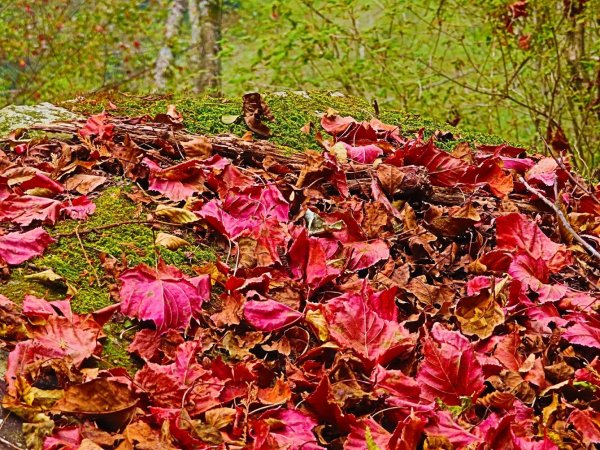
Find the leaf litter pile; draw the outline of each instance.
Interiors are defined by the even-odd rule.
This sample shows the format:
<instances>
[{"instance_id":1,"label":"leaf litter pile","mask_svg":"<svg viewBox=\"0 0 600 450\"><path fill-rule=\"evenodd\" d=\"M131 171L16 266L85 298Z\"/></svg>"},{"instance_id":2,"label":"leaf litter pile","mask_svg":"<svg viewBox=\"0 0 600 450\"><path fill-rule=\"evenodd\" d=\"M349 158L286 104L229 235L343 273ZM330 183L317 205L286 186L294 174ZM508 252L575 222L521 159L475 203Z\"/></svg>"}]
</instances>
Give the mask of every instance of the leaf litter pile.
<instances>
[{"instance_id":1,"label":"leaf litter pile","mask_svg":"<svg viewBox=\"0 0 600 450\"><path fill-rule=\"evenodd\" d=\"M93 192L107 178L125 177L140 187L134 194L153 211L147 221L157 232L156 265L127 267L125 262L105 257L104 267L114 277L112 306L86 315L72 312L69 299L49 301L29 295L22 299L0 298L0 338L9 355L3 408L21 418L29 447L49 449L438 449L582 449L600 443L600 325L599 304L600 190L570 171L567 157L532 155L510 145L470 147L461 143L449 154L421 135L403 136L400 130L374 119L364 123L327 111L319 129L306 125L325 150L293 153L247 134L205 137L187 134L175 107L166 112L155 117L121 118L104 113L80 122L63 122L31 128L61 134L34 140L5 139L0 161L0 256L6 271L42 254L50 243L60 239L48 226L66 218L81 221L79 238L85 239L85 219L94 213ZM218 249L218 260L194 268L194 277L160 259L160 246L176 248L186 242L168 231L179 226ZM128 350L138 362L137 370L97 368L106 323L123 323L127 317L136 323ZM270 134L261 118L273 119L267 106L255 96L244 116L250 129L263 136Z\"/></svg>"}]
</instances>

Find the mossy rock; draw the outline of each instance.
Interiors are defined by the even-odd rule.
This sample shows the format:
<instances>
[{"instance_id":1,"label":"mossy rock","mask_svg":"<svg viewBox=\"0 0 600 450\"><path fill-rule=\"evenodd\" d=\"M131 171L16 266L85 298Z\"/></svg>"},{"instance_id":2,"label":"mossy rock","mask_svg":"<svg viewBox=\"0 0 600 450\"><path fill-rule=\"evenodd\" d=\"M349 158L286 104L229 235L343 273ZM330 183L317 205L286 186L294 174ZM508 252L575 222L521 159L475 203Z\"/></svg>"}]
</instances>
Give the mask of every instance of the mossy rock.
<instances>
[{"instance_id":1,"label":"mossy rock","mask_svg":"<svg viewBox=\"0 0 600 450\"><path fill-rule=\"evenodd\" d=\"M154 244L156 231L144 223L122 223L137 220L142 222L149 211L145 206L134 203L127 195L133 187L129 181L116 177L93 198L97 208L90 219L82 223L70 220L62 221L48 231L54 236L63 235L43 255L24 266L12 269L10 277L0 282L0 293L19 303L27 293L51 300L65 297L67 286L73 294L71 302L74 310L79 313L87 313L111 304L110 290L116 282L104 271L99 255L104 254L126 262L129 268L141 263L155 265L158 257ZM10 124L9 128L25 126L35 122L70 119L95 113L109 108L109 101L119 108L111 113L127 116L153 115L165 112L169 104L174 104L183 115L185 128L193 133L204 134L232 133L241 135L247 131L242 119L232 123L225 123L223 116L241 115L241 99L217 99L209 97L134 96L115 93L79 98L75 101L63 102L59 108L45 103L39 107L9 107L10 111L28 111L30 115ZM276 119L268 124L274 134L269 141L294 150L319 149L314 137L316 126L309 135L300 130L306 123L318 124L321 114L331 108L343 115L349 115L361 120L367 120L375 116L374 108L366 101L333 92L286 92L269 94L264 96ZM423 131L428 137L440 129L452 138L438 144L450 149L458 142L497 144L502 142L502 138L457 129L419 116L398 111L382 110L378 116L383 122L398 125L404 135ZM192 233L181 235L193 245L177 251L162 249L159 254L166 262L192 274L194 266L215 258L215 251L201 242ZM104 344L103 364L135 368L126 349L128 341L123 339L123 330L132 324L128 321L119 323L111 322L105 329L107 339ZM62 289L35 281L28 278L48 268L65 280ZM7 134L7 125L3 128L0 115L0 134ZM103 227L98 233L86 231ZM181 233L176 228L168 232Z\"/></svg>"},{"instance_id":2,"label":"mossy rock","mask_svg":"<svg viewBox=\"0 0 600 450\"><path fill-rule=\"evenodd\" d=\"M234 123L227 123L222 119L227 116L239 116L242 112L242 99L215 98L206 96L195 97L173 96L135 96L117 93L80 97L77 101L63 102L61 106L83 115L101 112L104 108L109 109L109 102L117 106L118 110L110 111L116 115L137 116L146 114L150 116L166 112L168 104L174 104L183 116L186 129L192 133L207 134L233 133L241 136L248 130L241 118ZM315 126L310 134L302 133L301 128L308 123L319 124L321 114L331 108L342 115L349 115L359 120L368 120L375 116L374 107L363 99L344 95L338 92L319 91L272 92L263 96L273 113L275 120L267 123L273 134L269 141L295 150L314 149L321 149L314 138ZM382 122L399 126L404 136L416 133L423 129L426 139L437 131L443 131L448 138L438 142L438 146L449 150L459 142L463 141L475 144L499 144L505 141L500 137L467 130L463 130L418 115L400 111L382 109L377 116Z\"/></svg>"},{"instance_id":3,"label":"mossy rock","mask_svg":"<svg viewBox=\"0 0 600 450\"><path fill-rule=\"evenodd\" d=\"M38 123L48 123L63 120L71 120L80 117L68 109L56 106L50 103L42 103L40 104L31 106L23 105L10 105L4 108L0 109L0 137L7 135L11 131L19 128L23 128Z\"/></svg>"}]
</instances>

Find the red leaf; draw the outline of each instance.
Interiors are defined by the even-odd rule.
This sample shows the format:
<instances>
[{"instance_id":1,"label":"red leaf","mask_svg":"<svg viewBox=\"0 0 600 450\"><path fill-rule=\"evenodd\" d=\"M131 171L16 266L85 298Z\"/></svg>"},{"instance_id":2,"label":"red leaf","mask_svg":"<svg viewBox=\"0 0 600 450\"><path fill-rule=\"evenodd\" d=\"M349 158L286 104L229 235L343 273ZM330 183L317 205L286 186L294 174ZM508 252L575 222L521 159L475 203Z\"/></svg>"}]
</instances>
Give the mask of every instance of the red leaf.
<instances>
[{"instance_id":1,"label":"red leaf","mask_svg":"<svg viewBox=\"0 0 600 450\"><path fill-rule=\"evenodd\" d=\"M572 256L570 251L563 245L555 243L546 236L539 228L536 224L521 214L516 213L512 213L507 215L499 217L496 222L496 228L497 238L496 242L499 249L505 249L513 251L520 250L528 254L534 259L540 259L545 262L549 270L554 273L558 272L564 267L572 263Z\"/></svg>"},{"instance_id":2,"label":"red leaf","mask_svg":"<svg viewBox=\"0 0 600 450\"><path fill-rule=\"evenodd\" d=\"M568 421L574 425L575 429L579 432L583 439L585 445L597 444L600 443L600 413L591 409L581 410L576 409L571 414Z\"/></svg>"},{"instance_id":3,"label":"red leaf","mask_svg":"<svg viewBox=\"0 0 600 450\"><path fill-rule=\"evenodd\" d=\"M350 250L350 258L348 262L348 269L354 271L365 269L374 265L380 261L387 260L390 255L388 245L382 240L377 239L372 241L358 242L352 243L344 246Z\"/></svg>"},{"instance_id":4,"label":"red leaf","mask_svg":"<svg viewBox=\"0 0 600 450\"><path fill-rule=\"evenodd\" d=\"M374 443L381 449L387 449L392 435L380 425L372 419L368 418L360 421L358 424L351 427L351 431L346 440L343 449L346 450L364 450L368 448Z\"/></svg>"},{"instance_id":5,"label":"red leaf","mask_svg":"<svg viewBox=\"0 0 600 450\"><path fill-rule=\"evenodd\" d=\"M453 186L462 181L469 168L469 164L462 160L452 156L446 152L437 148L431 140L425 143L417 140L413 140L407 144L404 150L405 164L412 165L423 166L427 168L432 185L445 186Z\"/></svg>"},{"instance_id":6,"label":"red leaf","mask_svg":"<svg viewBox=\"0 0 600 450\"><path fill-rule=\"evenodd\" d=\"M356 295L349 297L337 297L327 302L322 309L328 323L331 336L340 346L353 350L372 365L388 363L393 358L406 355L414 346L414 339L402 325L394 321L389 321L381 318L364 301L361 296Z\"/></svg>"},{"instance_id":7,"label":"red leaf","mask_svg":"<svg viewBox=\"0 0 600 450\"><path fill-rule=\"evenodd\" d=\"M174 201L181 201L186 199L196 193L204 191L205 187L206 175L202 167L199 166L199 161L195 160L191 160L163 169L150 159L146 158L141 162L150 169L150 174L148 178L149 184L148 189L159 192Z\"/></svg>"},{"instance_id":8,"label":"red leaf","mask_svg":"<svg viewBox=\"0 0 600 450\"><path fill-rule=\"evenodd\" d=\"M48 245L56 241L45 231L40 227L22 233L18 232L9 233L0 237L0 258L10 265L18 265L32 258L42 255L48 246Z\"/></svg>"},{"instance_id":9,"label":"red leaf","mask_svg":"<svg viewBox=\"0 0 600 450\"><path fill-rule=\"evenodd\" d=\"M37 221L53 224L58 220L59 214L62 206L60 202L56 200L45 198L25 195L19 196L12 194L2 201L0 201L0 221L9 221L24 226L30 225L32 222Z\"/></svg>"},{"instance_id":10,"label":"red leaf","mask_svg":"<svg viewBox=\"0 0 600 450\"><path fill-rule=\"evenodd\" d=\"M200 312L203 301L209 297L208 276L203 276L202 280L186 278L181 271L160 261L157 271L144 264L138 266L123 273L120 278L122 285L120 290L121 310L123 314L143 320L150 320L154 322L159 332L163 332L171 328L180 329L187 327L192 316ZM198 284L198 280L203 282Z\"/></svg>"},{"instance_id":11,"label":"red leaf","mask_svg":"<svg viewBox=\"0 0 600 450\"><path fill-rule=\"evenodd\" d=\"M103 112L103 113L91 116L86 122L85 126L78 132L82 137L86 137L97 136L98 139L108 141L112 140L114 129L114 125L108 122L107 114Z\"/></svg>"},{"instance_id":12,"label":"red leaf","mask_svg":"<svg viewBox=\"0 0 600 450\"><path fill-rule=\"evenodd\" d=\"M32 189L39 188L46 189L54 193L61 193L65 190L63 186L59 183L51 179L44 174L38 172L30 178L19 185L19 187L22 191L26 191Z\"/></svg>"},{"instance_id":13,"label":"red leaf","mask_svg":"<svg viewBox=\"0 0 600 450\"><path fill-rule=\"evenodd\" d=\"M447 438L456 448L461 449L466 447L473 443L480 441L478 437L473 434L468 432L458 425L453 419L450 413L446 411L439 411L433 418L431 422L425 427L425 432L430 436L442 436Z\"/></svg>"},{"instance_id":14,"label":"red leaf","mask_svg":"<svg viewBox=\"0 0 600 450\"><path fill-rule=\"evenodd\" d=\"M315 290L335 278L341 271L328 265L324 246L321 239L308 236L306 229L302 229L302 231L296 239L289 250L290 268L293 275L296 279L304 279L311 289Z\"/></svg>"},{"instance_id":15,"label":"red leaf","mask_svg":"<svg viewBox=\"0 0 600 450\"><path fill-rule=\"evenodd\" d=\"M198 341L188 341L179 346L173 363L166 365L161 365L149 362L135 375L135 383L149 394L152 404L159 407L180 409L185 394L187 402L192 404L197 400L205 401L201 397L206 394L213 398L210 402L214 407L220 403L219 396L225 385L215 380L211 380L211 374L195 361L200 348ZM199 393L194 392L195 385L199 389ZM200 381L207 377L206 384Z\"/></svg>"},{"instance_id":16,"label":"red leaf","mask_svg":"<svg viewBox=\"0 0 600 450\"><path fill-rule=\"evenodd\" d=\"M254 218L239 219L226 212L223 208L219 200L213 199L203 205L199 211L197 211L198 216L208 223L218 231L231 239L237 238L240 234L246 230L254 230L259 222Z\"/></svg>"},{"instance_id":17,"label":"red leaf","mask_svg":"<svg viewBox=\"0 0 600 450\"><path fill-rule=\"evenodd\" d=\"M254 186L245 189L240 192L234 192L230 191L227 196L223 201L223 209L233 216L239 219L260 218L266 219L272 217L278 220L287 222L289 219L289 205L277 187L273 184L269 184L265 186Z\"/></svg>"},{"instance_id":18,"label":"red leaf","mask_svg":"<svg viewBox=\"0 0 600 450\"><path fill-rule=\"evenodd\" d=\"M440 323L434 323L431 333L433 338L429 337L424 340L424 359L419 368L416 379L421 385L422 397L430 401L434 401L438 398L448 405L461 405L461 397L470 397L477 396L483 388L483 371L476 358L475 353L468 339L459 332L448 331L444 329Z\"/></svg>"},{"instance_id":19,"label":"red leaf","mask_svg":"<svg viewBox=\"0 0 600 450\"><path fill-rule=\"evenodd\" d=\"M72 200L66 201L62 203L62 211L65 215L71 219L76 220L87 220L88 217L94 213L96 209L96 205L86 196L82 196L76 198Z\"/></svg>"},{"instance_id":20,"label":"red leaf","mask_svg":"<svg viewBox=\"0 0 600 450\"><path fill-rule=\"evenodd\" d=\"M247 301L244 307L244 316L247 322L257 329L263 331L271 332L285 327L299 320L304 315L279 302L272 300L264 301Z\"/></svg>"}]
</instances>

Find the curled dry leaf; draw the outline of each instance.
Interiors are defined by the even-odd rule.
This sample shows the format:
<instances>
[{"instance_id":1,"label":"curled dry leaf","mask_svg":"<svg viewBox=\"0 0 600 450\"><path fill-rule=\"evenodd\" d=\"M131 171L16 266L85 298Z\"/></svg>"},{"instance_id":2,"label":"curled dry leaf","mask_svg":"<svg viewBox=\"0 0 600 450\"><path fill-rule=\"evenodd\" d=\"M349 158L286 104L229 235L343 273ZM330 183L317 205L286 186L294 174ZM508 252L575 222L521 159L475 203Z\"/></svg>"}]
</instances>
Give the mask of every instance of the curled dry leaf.
<instances>
[{"instance_id":1,"label":"curled dry leaf","mask_svg":"<svg viewBox=\"0 0 600 450\"><path fill-rule=\"evenodd\" d=\"M176 224L185 224L195 222L199 220L197 216L192 212L186 209L182 208L173 207L164 205L159 205L155 211L154 215L161 220L162 220Z\"/></svg>"},{"instance_id":2,"label":"curled dry leaf","mask_svg":"<svg viewBox=\"0 0 600 450\"><path fill-rule=\"evenodd\" d=\"M65 390L64 395L53 407L54 411L82 416L97 421L103 428L114 431L119 429L128 422L131 418L138 400L130 385L119 380L107 378L97 378L84 383L70 386Z\"/></svg>"},{"instance_id":3,"label":"curled dry leaf","mask_svg":"<svg viewBox=\"0 0 600 450\"><path fill-rule=\"evenodd\" d=\"M272 134L270 130L262 121L264 119L271 121L275 120L274 119L269 107L264 101L259 93L251 93L243 95L243 110L245 122L249 129L261 136L268 137Z\"/></svg>"},{"instance_id":4,"label":"curled dry leaf","mask_svg":"<svg viewBox=\"0 0 600 450\"><path fill-rule=\"evenodd\" d=\"M161 232L156 235L155 244L158 246L162 246L171 250L176 250L183 247L191 245L188 241L174 235L162 232Z\"/></svg>"}]
</instances>

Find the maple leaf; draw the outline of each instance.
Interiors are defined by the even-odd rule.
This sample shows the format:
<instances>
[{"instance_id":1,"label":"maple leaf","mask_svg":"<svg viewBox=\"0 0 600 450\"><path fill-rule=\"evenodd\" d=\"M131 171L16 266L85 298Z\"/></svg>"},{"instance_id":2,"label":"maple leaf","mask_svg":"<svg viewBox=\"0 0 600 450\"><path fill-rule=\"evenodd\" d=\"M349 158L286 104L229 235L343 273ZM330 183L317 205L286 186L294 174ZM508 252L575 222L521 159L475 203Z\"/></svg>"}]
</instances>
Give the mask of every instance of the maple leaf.
<instances>
[{"instance_id":1,"label":"maple leaf","mask_svg":"<svg viewBox=\"0 0 600 450\"><path fill-rule=\"evenodd\" d=\"M455 422L450 413L446 411L439 411L425 427L425 431L428 436L441 436L447 438L450 443L456 448L464 448L474 443L480 442L479 438L473 434L468 432Z\"/></svg>"},{"instance_id":2,"label":"maple leaf","mask_svg":"<svg viewBox=\"0 0 600 450\"><path fill-rule=\"evenodd\" d=\"M344 247L350 250L350 255L348 265L348 269L354 271L361 270L372 266L381 261L389 259L390 254L388 245L382 240L377 239L372 241L358 242L348 244Z\"/></svg>"},{"instance_id":3,"label":"maple leaf","mask_svg":"<svg viewBox=\"0 0 600 450\"><path fill-rule=\"evenodd\" d=\"M322 307L322 311L328 323L331 337L344 348L351 349L371 364L385 364L394 358L407 355L410 350L414 345L415 340L402 325L396 322L383 319L365 303L362 297L358 295L347 297L338 297L329 301Z\"/></svg>"},{"instance_id":4,"label":"maple leaf","mask_svg":"<svg viewBox=\"0 0 600 450\"><path fill-rule=\"evenodd\" d=\"M469 165L465 162L435 147L433 141L424 142L417 140L413 140L407 144L402 150L406 164L426 167L432 184L440 186L452 186L457 184L464 180L465 175L469 169Z\"/></svg>"},{"instance_id":5,"label":"maple leaf","mask_svg":"<svg viewBox=\"0 0 600 450\"><path fill-rule=\"evenodd\" d=\"M271 217L281 221L289 221L289 205L277 187L273 184L269 184L264 186L252 186L244 189L239 192L232 192L231 190L223 201L223 209L233 216L239 219L248 219L253 217L257 217L266 219Z\"/></svg>"},{"instance_id":6,"label":"maple leaf","mask_svg":"<svg viewBox=\"0 0 600 450\"><path fill-rule=\"evenodd\" d=\"M570 343L596 349L600 349L600 319L596 316L586 314L585 316L580 313L574 316L575 322L574 324L568 327L562 336L570 342Z\"/></svg>"},{"instance_id":7,"label":"maple leaf","mask_svg":"<svg viewBox=\"0 0 600 450\"><path fill-rule=\"evenodd\" d=\"M206 178L206 173L197 160L192 160L168 167L163 169L150 159L146 158L141 162L148 167L150 171L148 189L159 192L174 201L181 201L186 199L196 193L204 191Z\"/></svg>"},{"instance_id":8,"label":"maple leaf","mask_svg":"<svg viewBox=\"0 0 600 450\"><path fill-rule=\"evenodd\" d=\"M247 322L257 329L270 332L287 326L299 320L303 315L299 312L290 308L282 303L272 300L264 301L248 301L244 306L244 316Z\"/></svg>"},{"instance_id":9,"label":"maple leaf","mask_svg":"<svg viewBox=\"0 0 600 450\"><path fill-rule=\"evenodd\" d=\"M86 196L82 196L74 199L63 202L61 206L61 212L71 219L76 220L85 220L96 211L96 205Z\"/></svg>"},{"instance_id":10,"label":"maple leaf","mask_svg":"<svg viewBox=\"0 0 600 450\"><path fill-rule=\"evenodd\" d=\"M55 194L64 192L65 189L63 185L50 178L46 175L37 171L32 177L22 182L18 187L24 192L35 189L41 189L49 192Z\"/></svg>"},{"instance_id":11,"label":"maple leaf","mask_svg":"<svg viewBox=\"0 0 600 450\"><path fill-rule=\"evenodd\" d=\"M164 332L171 328L182 329L187 327L192 316L199 314L203 302L209 297L209 286L208 275L193 279L185 276L175 267L167 265L161 259L156 270L142 263L133 269L125 271L120 277L122 284L119 295L121 299L121 310L123 314L143 320L150 320L154 322L158 332Z\"/></svg>"},{"instance_id":12,"label":"maple leaf","mask_svg":"<svg viewBox=\"0 0 600 450\"><path fill-rule=\"evenodd\" d=\"M59 214L62 207L61 202L52 199L27 195L19 196L13 194L0 201L0 221L9 221L23 226L27 226L36 221L53 224L58 220Z\"/></svg>"},{"instance_id":13,"label":"maple leaf","mask_svg":"<svg viewBox=\"0 0 600 450\"><path fill-rule=\"evenodd\" d=\"M8 265L18 265L32 258L42 255L48 246L55 241L46 231L40 227L24 232L15 232L0 236L0 260L4 260Z\"/></svg>"},{"instance_id":14,"label":"maple leaf","mask_svg":"<svg viewBox=\"0 0 600 450\"><path fill-rule=\"evenodd\" d=\"M92 136L96 136L100 140L104 140L108 141L112 140L114 129L114 125L108 121L107 115L103 111L103 113L91 116L87 120L83 128L80 129L79 133L82 137L89 138Z\"/></svg>"},{"instance_id":15,"label":"maple leaf","mask_svg":"<svg viewBox=\"0 0 600 450\"><path fill-rule=\"evenodd\" d=\"M148 393L153 404L160 407L174 407L181 408L181 403L184 395L200 378L208 373L195 359L199 348L199 341L189 341L180 345L177 350L174 363L162 365L149 362L135 374L135 383L142 389ZM210 386L206 386L212 393L216 393L215 401L218 405L218 398L223 386L218 387L217 391Z\"/></svg>"},{"instance_id":16,"label":"maple leaf","mask_svg":"<svg viewBox=\"0 0 600 450\"><path fill-rule=\"evenodd\" d=\"M368 450L387 449L392 435L379 424L372 419L368 418L369 419L363 419L355 425L351 427L351 432L347 437L343 449L346 450Z\"/></svg>"},{"instance_id":17,"label":"maple leaf","mask_svg":"<svg viewBox=\"0 0 600 450\"><path fill-rule=\"evenodd\" d=\"M568 422L573 424L575 428L583 438L583 441L587 446L600 443L600 412L591 409L583 410L575 409L569 416Z\"/></svg>"},{"instance_id":18,"label":"maple leaf","mask_svg":"<svg viewBox=\"0 0 600 450\"><path fill-rule=\"evenodd\" d=\"M302 229L302 231L293 243L289 251L290 265L290 269L295 279L303 279L311 289L315 290L333 279L340 273L339 269L331 267L327 262L324 241L318 238L308 236L306 229Z\"/></svg>"},{"instance_id":19,"label":"maple leaf","mask_svg":"<svg viewBox=\"0 0 600 450\"><path fill-rule=\"evenodd\" d=\"M265 421L268 425L268 429L262 430L263 434L266 432L267 436L254 436L269 445L264 445L260 448L265 450L275 448L287 448L292 449L294 448L312 450L325 450L320 445L316 444L317 440L312 430L319 424L311 415L296 409L276 409L278 410L268 411L260 416L260 421Z\"/></svg>"},{"instance_id":20,"label":"maple leaf","mask_svg":"<svg viewBox=\"0 0 600 450\"><path fill-rule=\"evenodd\" d=\"M496 220L497 248L511 250L511 251L520 250L524 252L533 258L544 261L549 270L554 273L559 271L564 267L572 263L572 256L570 251L568 251L564 245L555 243L544 234L535 223L531 221L521 214L517 213L513 213L500 217Z\"/></svg>"},{"instance_id":21,"label":"maple leaf","mask_svg":"<svg viewBox=\"0 0 600 450\"><path fill-rule=\"evenodd\" d=\"M435 323L432 328L431 337L426 338L424 342L424 359L419 367L416 378L421 385L423 399L434 401L438 398L446 404L452 406L461 404L461 397L470 397L477 396L483 388L483 374L482 369L475 356L475 352L468 340L460 332L446 331L440 323Z\"/></svg>"},{"instance_id":22,"label":"maple leaf","mask_svg":"<svg viewBox=\"0 0 600 450\"><path fill-rule=\"evenodd\" d=\"M238 237L246 230L252 230L256 228L258 224L258 219L251 217L243 219L237 218L225 211L220 200L214 199L205 203L197 213L199 217L200 217L218 231L231 239L234 239Z\"/></svg>"}]
</instances>

